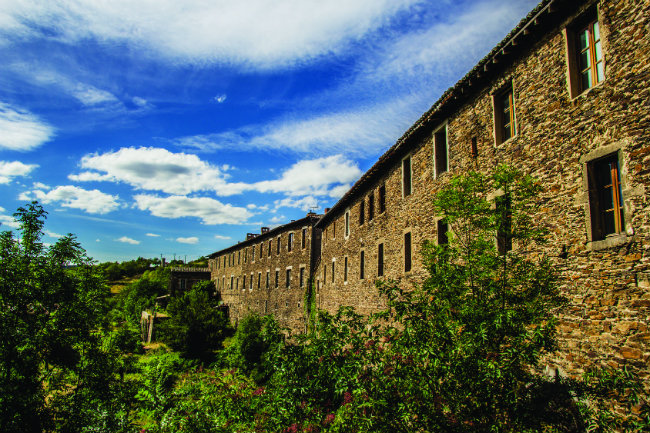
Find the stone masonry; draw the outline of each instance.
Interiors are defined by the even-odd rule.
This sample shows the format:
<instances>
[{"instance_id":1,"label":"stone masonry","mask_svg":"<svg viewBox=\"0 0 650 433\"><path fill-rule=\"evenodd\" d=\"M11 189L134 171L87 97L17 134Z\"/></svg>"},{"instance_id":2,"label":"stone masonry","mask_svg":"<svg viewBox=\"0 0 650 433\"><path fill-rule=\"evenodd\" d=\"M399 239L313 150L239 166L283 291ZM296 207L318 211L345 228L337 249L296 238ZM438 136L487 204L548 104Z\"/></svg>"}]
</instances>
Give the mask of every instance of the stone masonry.
<instances>
[{"instance_id":1,"label":"stone masonry","mask_svg":"<svg viewBox=\"0 0 650 433\"><path fill-rule=\"evenodd\" d=\"M419 251L424 240L437 240L439 220L432 212L432 198L453 176L471 169L489 173L500 163L507 163L537 178L545 188L539 202L539 221L549 229L550 241L540 252L550 256L560 273L562 290L571 302L560 314L560 352L549 362L570 373L579 373L592 363L634 367L647 380L650 357L650 206L647 196L650 179L650 0L543 0L517 27L462 79L446 92L321 219L278 227L272 236L263 235L214 254L210 265L214 279L219 282L236 321L247 310L272 313L298 331L304 324L303 290L294 285L284 290L284 270L291 266L293 279L298 267L312 265L317 307L331 312L347 304L366 314L384 306L375 286L376 278L399 280L406 288L425 277ZM266 258L267 241L281 234L284 247L288 231L295 231L302 224L319 244L306 251ZM579 43L588 28L592 65L599 65L589 86L582 81ZM610 193L615 195L612 229L605 225L604 201L599 179L611 175ZM280 270L280 290L256 291L258 273L272 272ZM262 243L264 261L239 264L240 253ZM254 290L242 289L242 277L254 278ZM236 257L237 264L225 265L225 256Z\"/></svg>"}]
</instances>

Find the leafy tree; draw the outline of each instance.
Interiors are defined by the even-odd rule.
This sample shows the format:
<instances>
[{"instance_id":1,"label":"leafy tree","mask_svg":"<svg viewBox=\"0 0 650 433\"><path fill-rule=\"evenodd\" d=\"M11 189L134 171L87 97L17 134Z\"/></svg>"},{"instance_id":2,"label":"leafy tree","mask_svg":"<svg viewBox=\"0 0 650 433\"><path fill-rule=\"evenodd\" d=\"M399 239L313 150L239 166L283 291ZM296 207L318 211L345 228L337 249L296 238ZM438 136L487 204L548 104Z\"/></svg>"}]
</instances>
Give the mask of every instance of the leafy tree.
<instances>
[{"instance_id":1,"label":"leafy tree","mask_svg":"<svg viewBox=\"0 0 650 433\"><path fill-rule=\"evenodd\" d=\"M186 357L206 360L212 358L214 350L221 348L222 342L230 332L229 322L224 312L218 309L217 301L211 295L214 290L213 282L205 282L208 284L197 284L191 289L172 299L166 309L171 318L160 325L162 339L173 349L181 352Z\"/></svg>"},{"instance_id":2,"label":"leafy tree","mask_svg":"<svg viewBox=\"0 0 650 433\"><path fill-rule=\"evenodd\" d=\"M35 201L13 214L20 225L20 235L17 239L10 230L0 233L0 431L14 432L47 430L53 428L62 431L77 431L84 422L92 423L86 415L97 411L99 407L109 408L118 386L111 354L101 349L101 330L105 313L105 301L108 291L102 277L72 234L61 238L48 249L40 242L46 213ZM116 412L111 407L111 417L115 418ZM59 405L64 399L67 404Z\"/></svg>"}]
</instances>

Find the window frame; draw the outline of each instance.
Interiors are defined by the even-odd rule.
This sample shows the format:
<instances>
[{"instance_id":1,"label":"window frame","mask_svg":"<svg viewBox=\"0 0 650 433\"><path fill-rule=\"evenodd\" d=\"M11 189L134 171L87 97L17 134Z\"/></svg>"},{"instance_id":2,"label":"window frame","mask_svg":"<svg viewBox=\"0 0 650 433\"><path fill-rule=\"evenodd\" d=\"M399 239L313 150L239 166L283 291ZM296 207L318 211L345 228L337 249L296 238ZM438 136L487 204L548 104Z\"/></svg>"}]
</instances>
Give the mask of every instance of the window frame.
<instances>
[{"instance_id":1,"label":"window frame","mask_svg":"<svg viewBox=\"0 0 650 433\"><path fill-rule=\"evenodd\" d=\"M403 267L405 273L411 272L413 268L413 263L412 258L413 254L412 247L413 244L412 239L412 231L409 230L404 232L403 239L404 256Z\"/></svg>"},{"instance_id":2,"label":"window frame","mask_svg":"<svg viewBox=\"0 0 650 433\"><path fill-rule=\"evenodd\" d=\"M412 175L412 156L413 155L409 154L402 159L401 169L402 173L401 179L402 189L402 198L408 197L413 194ZM405 165L406 161L408 161L408 176L407 171ZM408 188L406 187L408 182Z\"/></svg>"},{"instance_id":3,"label":"window frame","mask_svg":"<svg viewBox=\"0 0 650 433\"><path fill-rule=\"evenodd\" d=\"M567 79L567 85L570 98L574 99L584 94L597 87L606 80L607 76L606 69L607 65L606 60L606 30L603 28L599 7L596 5L589 8L565 27L563 30L565 41L565 55ZM588 31L590 44L588 48L589 52L589 58L591 63L590 67L594 73L588 88L583 85L582 74L580 70L580 53L578 49L579 34L585 30ZM598 40L601 57L599 61L595 58L597 52L594 33L594 24L598 24L598 32L599 36ZM602 76L599 80L598 67L598 63L602 64Z\"/></svg>"},{"instance_id":4,"label":"window frame","mask_svg":"<svg viewBox=\"0 0 650 433\"><path fill-rule=\"evenodd\" d=\"M434 179L437 178L444 173L449 171L449 154L448 131L448 123L446 120L434 130L432 136L433 152ZM444 161L442 161L442 155L444 153ZM444 146L444 152L441 152L442 148ZM444 167L442 167L442 162L444 162Z\"/></svg>"},{"instance_id":5,"label":"window frame","mask_svg":"<svg viewBox=\"0 0 650 433\"><path fill-rule=\"evenodd\" d=\"M378 244L377 249L377 276L380 277L384 276L385 270L384 255L385 257L385 247L383 242L382 242Z\"/></svg>"},{"instance_id":6,"label":"window frame","mask_svg":"<svg viewBox=\"0 0 650 433\"><path fill-rule=\"evenodd\" d=\"M519 131L516 114L516 102L514 89L515 87L512 80L508 80L500 89L492 94L493 120L493 128L495 145L500 145L509 141L516 137ZM507 124L505 117L504 96L508 99L508 115ZM509 137L505 138L506 125L509 125Z\"/></svg>"}]
</instances>

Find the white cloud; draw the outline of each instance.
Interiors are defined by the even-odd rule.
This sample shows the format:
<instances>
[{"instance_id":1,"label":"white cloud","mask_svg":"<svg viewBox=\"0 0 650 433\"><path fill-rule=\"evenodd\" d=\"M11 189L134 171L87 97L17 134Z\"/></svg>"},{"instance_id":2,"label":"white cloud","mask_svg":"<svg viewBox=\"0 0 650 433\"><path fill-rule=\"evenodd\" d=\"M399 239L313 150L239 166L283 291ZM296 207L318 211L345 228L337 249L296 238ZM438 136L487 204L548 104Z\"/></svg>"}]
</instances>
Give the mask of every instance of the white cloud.
<instances>
[{"instance_id":1,"label":"white cloud","mask_svg":"<svg viewBox=\"0 0 650 433\"><path fill-rule=\"evenodd\" d=\"M149 237L160 237L160 235L159 234L149 233L144 234Z\"/></svg>"},{"instance_id":2,"label":"white cloud","mask_svg":"<svg viewBox=\"0 0 650 433\"><path fill-rule=\"evenodd\" d=\"M225 102L226 98L227 100L227 95L223 94L222 95L218 95L213 98L212 100L220 104L221 103Z\"/></svg>"},{"instance_id":3,"label":"white cloud","mask_svg":"<svg viewBox=\"0 0 650 433\"><path fill-rule=\"evenodd\" d=\"M83 104L87 106L93 106L108 103L120 103L117 97L111 93L86 84L77 84L71 93Z\"/></svg>"},{"instance_id":4,"label":"white cloud","mask_svg":"<svg viewBox=\"0 0 650 433\"><path fill-rule=\"evenodd\" d=\"M273 224L282 224L280 223L286 222L286 217L283 215L278 215L280 216L275 216L270 219L270 222Z\"/></svg>"},{"instance_id":5,"label":"white cloud","mask_svg":"<svg viewBox=\"0 0 650 433\"><path fill-rule=\"evenodd\" d=\"M28 151L36 148L48 141L54 136L54 129L48 124L42 121L36 116L28 111L0 102L0 132L0 148L21 151Z\"/></svg>"},{"instance_id":6,"label":"white cloud","mask_svg":"<svg viewBox=\"0 0 650 433\"><path fill-rule=\"evenodd\" d=\"M172 218L191 217L200 218L204 224L210 225L221 224L239 224L243 223L253 215L243 207L236 207L229 204L224 204L217 200L205 197L193 197L178 196L160 197L153 195L141 194L134 196L136 206L141 210L148 210L152 215L164 218Z\"/></svg>"},{"instance_id":7,"label":"white cloud","mask_svg":"<svg viewBox=\"0 0 650 433\"><path fill-rule=\"evenodd\" d=\"M235 148L247 150L282 151L316 155L327 155L344 152L352 156L366 156L370 153L383 150L395 142L416 116L416 112L412 106L412 97L398 99L379 106L373 105L359 107L355 109L321 114L305 118L298 118L278 119L266 125L254 125L220 133L182 137L172 141L180 147L210 151Z\"/></svg>"},{"instance_id":8,"label":"white cloud","mask_svg":"<svg viewBox=\"0 0 650 433\"><path fill-rule=\"evenodd\" d=\"M58 238L56 239L63 237L63 235L53 232L46 230L43 232L48 236L54 238Z\"/></svg>"},{"instance_id":9,"label":"white cloud","mask_svg":"<svg viewBox=\"0 0 650 433\"><path fill-rule=\"evenodd\" d=\"M82 168L88 170L75 175L70 175L69 179L76 181L101 181L124 182L138 189L166 192L172 194L187 194L191 192L210 190L216 190L224 195L232 192L226 187L225 176L220 169L205 162L195 155L183 153L173 153L163 148L143 147L137 148L129 147L102 154L91 154L83 157L80 164Z\"/></svg>"},{"instance_id":10,"label":"white cloud","mask_svg":"<svg viewBox=\"0 0 650 433\"><path fill-rule=\"evenodd\" d=\"M318 201L315 197L311 196L307 196L300 199L294 199L290 197L287 197L281 200L276 200L274 203L276 209L283 207L297 208L306 211L314 210L319 208Z\"/></svg>"},{"instance_id":11,"label":"white cloud","mask_svg":"<svg viewBox=\"0 0 650 433\"><path fill-rule=\"evenodd\" d=\"M135 105L139 107L143 107L147 105L148 103L146 99L139 97L136 96L132 98L132 101Z\"/></svg>"},{"instance_id":12,"label":"white cloud","mask_svg":"<svg viewBox=\"0 0 650 433\"><path fill-rule=\"evenodd\" d=\"M14 177L23 176L27 176L31 171L35 169L39 165L29 164L25 164L21 162L17 161L0 161L0 184L9 184Z\"/></svg>"},{"instance_id":13,"label":"white cloud","mask_svg":"<svg viewBox=\"0 0 650 433\"><path fill-rule=\"evenodd\" d=\"M263 181L252 184L251 188L260 192L283 192L292 195L327 195L331 186L342 183L346 184L358 179L362 173L356 164L341 155L334 155L330 157L299 161L283 173L280 179L269 181Z\"/></svg>"},{"instance_id":14,"label":"white cloud","mask_svg":"<svg viewBox=\"0 0 650 433\"><path fill-rule=\"evenodd\" d=\"M346 47L384 25L397 13L406 9L421 0L291 0L277 1L255 0L222 2L159 0L98 2L91 0L53 2L43 0L26 2L1 2L0 7L0 25L5 38L54 38L71 44L93 38L101 43L125 42L134 47L174 61L203 63L208 62L245 65L257 68L270 68L288 66L342 51Z\"/></svg>"},{"instance_id":15,"label":"white cloud","mask_svg":"<svg viewBox=\"0 0 650 433\"><path fill-rule=\"evenodd\" d=\"M32 186L35 189L48 190L52 188L50 186L40 182L34 182Z\"/></svg>"},{"instance_id":16,"label":"white cloud","mask_svg":"<svg viewBox=\"0 0 650 433\"><path fill-rule=\"evenodd\" d=\"M14 229L18 229L21 225L16 221L15 221L14 217L0 214L0 231L6 230L5 229L5 227L9 227ZM4 212L4 209L0 208L0 212Z\"/></svg>"},{"instance_id":17,"label":"white cloud","mask_svg":"<svg viewBox=\"0 0 650 433\"><path fill-rule=\"evenodd\" d=\"M176 240L177 242L187 244L197 244L199 241L198 237L180 237L176 238Z\"/></svg>"},{"instance_id":18,"label":"white cloud","mask_svg":"<svg viewBox=\"0 0 650 433\"><path fill-rule=\"evenodd\" d=\"M141 241L135 240L126 236L119 237L121 238L116 239L116 241L133 245L139 245Z\"/></svg>"},{"instance_id":19,"label":"white cloud","mask_svg":"<svg viewBox=\"0 0 650 433\"><path fill-rule=\"evenodd\" d=\"M47 192L40 190L35 190L21 193L19 197L22 200L31 200L36 199L45 204L52 203L59 203L64 207L79 209L91 214L104 214L116 210L120 205L118 201L120 197L104 193L96 189L88 190L74 186L67 185L65 186L59 186Z\"/></svg>"},{"instance_id":20,"label":"white cloud","mask_svg":"<svg viewBox=\"0 0 650 433\"><path fill-rule=\"evenodd\" d=\"M229 236L217 235L215 235L214 238L220 240L228 240L233 239Z\"/></svg>"}]
</instances>

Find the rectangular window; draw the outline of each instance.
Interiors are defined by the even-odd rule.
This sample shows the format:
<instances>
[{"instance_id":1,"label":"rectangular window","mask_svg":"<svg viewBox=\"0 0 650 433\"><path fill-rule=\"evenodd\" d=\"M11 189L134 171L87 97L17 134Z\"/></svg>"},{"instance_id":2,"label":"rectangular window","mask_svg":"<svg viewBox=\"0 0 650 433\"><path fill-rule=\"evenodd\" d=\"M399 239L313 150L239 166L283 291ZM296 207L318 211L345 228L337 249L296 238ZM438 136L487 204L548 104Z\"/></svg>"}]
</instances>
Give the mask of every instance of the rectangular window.
<instances>
[{"instance_id":1,"label":"rectangular window","mask_svg":"<svg viewBox=\"0 0 650 433\"><path fill-rule=\"evenodd\" d=\"M267 256L269 257L271 256L272 244L272 240L270 240L268 241Z\"/></svg>"},{"instance_id":2,"label":"rectangular window","mask_svg":"<svg viewBox=\"0 0 650 433\"><path fill-rule=\"evenodd\" d=\"M385 207L386 199L386 189L385 184L382 184L379 188L379 212L380 214L384 212L385 212L386 206Z\"/></svg>"},{"instance_id":3,"label":"rectangular window","mask_svg":"<svg viewBox=\"0 0 650 433\"><path fill-rule=\"evenodd\" d=\"M258 272L257 287L258 291L261 287L261 274L262 276L261 272Z\"/></svg>"},{"instance_id":4,"label":"rectangular window","mask_svg":"<svg viewBox=\"0 0 650 433\"><path fill-rule=\"evenodd\" d=\"M447 222L443 219L437 221L437 241L438 245L443 245L448 244L448 234L449 228Z\"/></svg>"},{"instance_id":5,"label":"rectangular window","mask_svg":"<svg viewBox=\"0 0 650 433\"><path fill-rule=\"evenodd\" d=\"M368 196L368 221L372 221L374 217L374 194L372 191Z\"/></svg>"},{"instance_id":6,"label":"rectangular window","mask_svg":"<svg viewBox=\"0 0 650 433\"><path fill-rule=\"evenodd\" d=\"M277 240L277 249L276 254L278 254L279 256L281 249L281 237L278 237Z\"/></svg>"},{"instance_id":7,"label":"rectangular window","mask_svg":"<svg viewBox=\"0 0 650 433\"><path fill-rule=\"evenodd\" d=\"M304 286L304 278L305 268L300 267L299 279L299 283L301 288L305 287Z\"/></svg>"},{"instance_id":8,"label":"rectangular window","mask_svg":"<svg viewBox=\"0 0 650 433\"><path fill-rule=\"evenodd\" d=\"M362 251L360 253L360 279L364 279L365 277L365 253L366 252Z\"/></svg>"},{"instance_id":9,"label":"rectangular window","mask_svg":"<svg viewBox=\"0 0 650 433\"><path fill-rule=\"evenodd\" d=\"M363 200L361 200L359 204L359 226L361 226L364 224L365 220L365 201Z\"/></svg>"},{"instance_id":10,"label":"rectangular window","mask_svg":"<svg viewBox=\"0 0 650 433\"><path fill-rule=\"evenodd\" d=\"M239 286L239 277L237 277L235 281L235 289L238 290Z\"/></svg>"},{"instance_id":11,"label":"rectangular window","mask_svg":"<svg viewBox=\"0 0 650 433\"><path fill-rule=\"evenodd\" d=\"M246 277L245 275L241 278L243 278L243 283L242 287L245 291L246 285Z\"/></svg>"},{"instance_id":12,"label":"rectangular window","mask_svg":"<svg viewBox=\"0 0 650 433\"><path fill-rule=\"evenodd\" d=\"M506 141L517 134L516 133L515 110L512 83L511 83L505 88L493 96L494 121L495 123L495 139L497 145Z\"/></svg>"},{"instance_id":13,"label":"rectangular window","mask_svg":"<svg viewBox=\"0 0 650 433\"><path fill-rule=\"evenodd\" d=\"M326 282L327 272L327 265L324 265L323 270L323 284L327 283Z\"/></svg>"},{"instance_id":14,"label":"rectangular window","mask_svg":"<svg viewBox=\"0 0 650 433\"><path fill-rule=\"evenodd\" d=\"M286 288L290 288L291 274L291 269L286 269Z\"/></svg>"},{"instance_id":15,"label":"rectangular window","mask_svg":"<svg viewBox=\"0 0 650 433\"><path fill-rule=\"evenodd\" d=\"M231 276L230 285L230 289L233 290L234 286L234 278L235 277Z\"/></svg>"},{"instance_id":16,"label":"rectangular window","mask_svg":"<svg viewBox=\"0 0 650 433\"><path fill-rule=\"evenodd\" d=\"M496 215L498 219L497 236L497 249L499 254L504 255L508 251L512 250L511 218L512 217L511 208L511 201L509 195L503 195L496 198Z\"/></svg>"},{"instance_id":17,"label":"rectangular window","mask_svg":"<svg viewBox=\"0 0 650 433\"><path fill-rule=\"evenodd\" d=\"M266 289L269 289L270 285L270 271L267 271L266 274L266 283L265 285Z\"/></svg>"},{"instance_id":18,"label":"rectangular window","mask_svg":"<svg viewBox=\"0 0 650 433\"><path fill-rule=\"evenodd\" d=\"M409 156L402 161L402 187L403 197L406 197L410 195L412 191L411 176L411 157Z\"/></svg>"},{"instance_id":19,"label":"rectangular window","mask_svg":"<svg viewBox=\"0 0 650 433\"><path fill-rule=\"evenodd\" d=\"M331 269L332 284L333 283L335 282L335 262L333 259Z\"/></svg>"},{"instance_id":20,"label":"rectangular window","mask_svg":"<svg viewBox=\"0 0 650 433\"><path fill-rule=\"evenodd\" d=\"M447 133L447 125L444 125L435 132L433 137L434 147L434 159L435 175L436 177L445 172L448 171L448 156Z\"/></svg>"},{"instance_id":21,"label":"rectangular window","mask_svg":"<svg viewBox=\"0 0 650 433\"><path fill-rule=\"evenodd\" d=\"M475 135L471 140L471 156L472 158L476 158L478 157L478 153L477 138Z\"/></svg>"},{"instance_id":22,"label":"rectangular window","mask_svg":"<svg viewBox=\"0 0 650 433\"><path fill-rule=\"evenodd\" d=\"M289 233L288 238L287 250L290 252L293 248L294 237L294 233Z\"/></svg>"},{"instance_id":23,"label":"rectangular window","mask_svg":"<svg viewBox=\"0 0 650 433\"><path fill-rule=\"evenodd\" d=\"M600 28L597 21L593 21L577 30L575 40L575 49L577 61L576 63L578 75L578 82L580 85L580 93L593 87L605 79L605 73L603 59L603 53L600 41Z\"/></svg>"},{"instance_id":24,"label":"rectangular window","mask_svg":"<svg viewBox=\"0 0 650 433\"><path fill-rule=\"evenodd\" d=\"M301 244L301 248L304 249L306 248L307 242L307 230L308 229L304 228L302 230Z\"/></svg>"},{"instance_id":25,"label":"rectangular window","mask_svg":"<svg viewBox=\"0 0 650 433\"><path fill-rule=\"evenodd\" d=\"M263 257L263 243L260 243L259 248L259 256L261 260Z\"/></svg>"},{"instance_id":26,"label":"rectangular window","mask_svg":"<svg viewBox=\"0 0 650 433\"><path fill-rule=\"evenodd\" d=\"M377 275L380 277L384 275L384 245L385 244L381 243L378 246L378 253L377 258L378 256L377 269Z\"/></svg>"},{"instance_id":27,"label":"rectangular window","mask_svg":"<svg viewBox=\"0 0 650 433\"><path fill-rule=\"evenodd\" d=\"M332 224L332 235L333 233L332 239L336 239L336 220L334 220Z\"/></svg>"},{"instance_id":28,"label":"rectangular window","mask_svg":"<svg viewBox=\"0 0 650 433\"><path fill-rule=\"evenodd\" d=\"M251 249L251 254L252 256L251 259L253 263L255 260L255 252L256 250L254 246L252 246Z\"/></svg>"},{"instance_id":29,"label":"rectangular window","mask_svg":"<svg viewBox=\"0 0 650 433\"><path fill-rule=\"evenodd\" d=\"M253 288L254 279L254 275L252 272L250 276L249 286L249 290L251 290L252 292Z\"/></svg>"},{"instance_id":30,"label":"rectangular window","mask_svg":"<svg viewBox=\"0 0 650 433\"><path fill-rule=\"evenodd\" d=\"M620 178L618 155L616 153L591 162L587 165L589 192L589 202L592 236L593 241L605 239L608 235L624 232L624 220L622 190Z\"/></svg>"},{"instance_id":31,"label":"rectangular window","mask_svg":"<svg viewBox=\"0 0 650 433\"><path fill-rule=\"evenodd\" d=\"M239 251L238 254L238 265L241 264L241 251Z\"/></svg>"},{"instance_id":32,"label":"rectangular window","mask_svg":"<svg viewBox=\"0 0 650 433\"><path fill-rule=\"evenodd\" d=\"M244 253L244 263L247 263L248 249L249 248L245 248Z\"/></svg>"},{"instance_id":33,"label":"rectangular window","mask_svg":"<svg viewBox=\"0 0 650 433\"><path fill-rule=\"evenodd\" d=\"M412 233L408 232L404 234L404 271L409 272L412 266L411 247L411 234Z\"/></svg>"},{"instance_id":34,"label":"rectangular window","mask_svg":"<svg viewBox=\"0 0 650 433\"><path fill-rule=\"evenodd\" d=\"M278 288L279 286L279 270L276 270L275 273L275 288Z\"/></svg>"},{"instance_id":35,"label":"rectangular window","mask_svg":"<svg viewBox=\"0 0 650 433\"><path fill-rule=\"evenodd\" d=\"M350 212L348 209L345 213L345 228L344 235L346 238L349 237L350 233Z\"/></svg>"},{"instance_id":36,"label":"rectangular window","mask_svg":"<svg viewBox=\"0 0 650 433\"><path fill-rule=\"evenodd\" d=\"M347 255L344 259L344 281L347 282L348 278L348 259Z\"/></svg>"}]
</instances>

